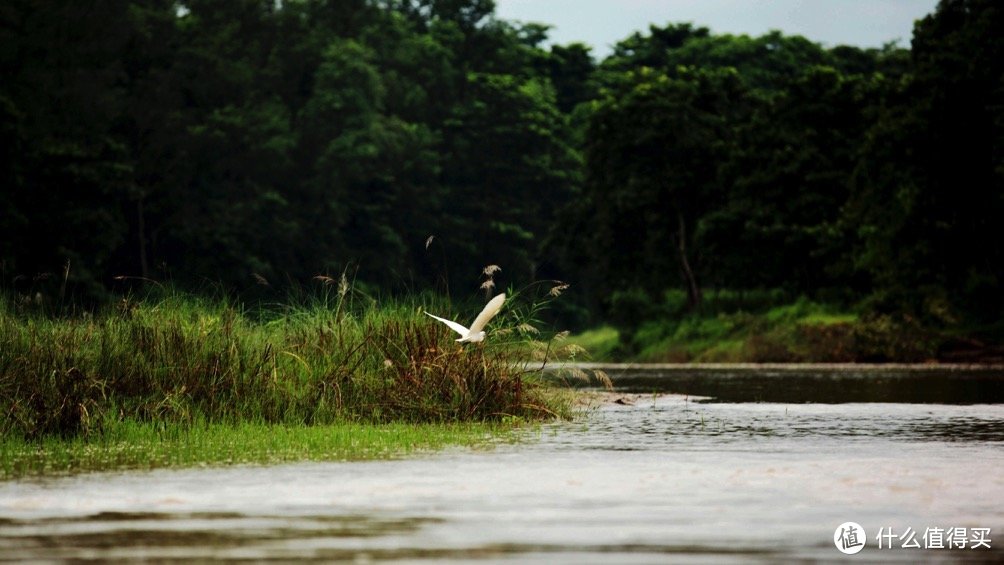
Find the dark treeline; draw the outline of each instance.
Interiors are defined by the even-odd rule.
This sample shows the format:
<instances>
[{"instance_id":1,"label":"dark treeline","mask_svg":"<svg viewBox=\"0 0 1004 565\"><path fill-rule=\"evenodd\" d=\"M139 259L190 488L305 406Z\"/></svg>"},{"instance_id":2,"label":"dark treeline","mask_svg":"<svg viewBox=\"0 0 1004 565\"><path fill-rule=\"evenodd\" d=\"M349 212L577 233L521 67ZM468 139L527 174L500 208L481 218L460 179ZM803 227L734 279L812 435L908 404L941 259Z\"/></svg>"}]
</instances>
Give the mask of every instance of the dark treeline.
<instances>
[{"instance_id":1,"label":"dark treeline","mask_svg":"<svg viewBox=\"0 0 1004 565\"><path fill-rule=\"evenodd\" d=\"M943 0L934 13L917 22L910 48L823 47L802 37L772 33L759 37L718 35L693 24L672 24L633 34L598 62L582 44L546 47L547 27L497 20L492 0L114 1L10 0L0 10L0 176L0 247L5 285L27 295L40 289L98 300L141 278L194 287L211 283L248 295L346 270L361 284L386 291L475 288L480 267L494 262L514 284L552 277L573 284L564 315L578 326L618 317L636 320L669 289L683 289L692 308L714 289L774 289L875 311L895 312L940 325L993 325L1002 319L1004 185L1004 7L994 0Z\"/></svg>"}]
</instances>

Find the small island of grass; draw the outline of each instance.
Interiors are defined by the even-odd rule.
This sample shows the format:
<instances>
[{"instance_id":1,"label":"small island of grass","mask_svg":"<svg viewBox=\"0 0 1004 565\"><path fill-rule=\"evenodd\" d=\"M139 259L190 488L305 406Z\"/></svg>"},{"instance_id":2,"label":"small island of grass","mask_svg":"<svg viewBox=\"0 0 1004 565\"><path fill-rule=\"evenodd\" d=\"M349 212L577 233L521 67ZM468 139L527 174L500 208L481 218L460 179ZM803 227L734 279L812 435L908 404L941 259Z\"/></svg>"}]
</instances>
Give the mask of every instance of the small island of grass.
<instances>
[{"instance_id":1,"label":"small island of grass","mask_svg":"<svg viewBox=\"0 0 1004 565\"><path fill-rule=\"evenodd\" d=\"M384 458L449 446L485 445L509 435L516 425L570 415L570 397L543 384L524 360L542 355L547 345L531 338L524 311L515 303L493 323L494 337L483 344L463 346L454 342L447 329L423 316L421 300L380 302L344 291L296 305L276 305L249 310L231 302L171 292L145 300L126 299L95 312L48 314L8 298L0 302L0 398L5 399L0 419L0 476L6 478L42 473L186 465Z\"/></svg>"}]
</instances>

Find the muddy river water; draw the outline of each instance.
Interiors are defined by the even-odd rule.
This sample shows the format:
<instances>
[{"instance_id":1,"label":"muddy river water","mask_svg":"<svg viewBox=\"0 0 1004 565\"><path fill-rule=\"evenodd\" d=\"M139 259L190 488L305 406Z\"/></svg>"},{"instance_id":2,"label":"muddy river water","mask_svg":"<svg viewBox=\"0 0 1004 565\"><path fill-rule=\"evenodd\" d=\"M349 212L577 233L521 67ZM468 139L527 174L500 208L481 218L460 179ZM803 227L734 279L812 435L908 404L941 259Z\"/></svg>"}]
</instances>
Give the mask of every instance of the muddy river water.
<instances>
[{"instance_id":1,"label":"muddy river water","mask_svg":"<svg viewBox=\"0 0 1004 565\"><path fill-rule=\"evenodd\" d=\"M546 563L773 562L809 560L992 562L1004 560L1004 406L1000 373L963 374L901 371L877 389L862 376L835 372L707 371L700 373L632 369L611 375L622 391L578 420L527 431L523 440L474 450L453 450L388 461L296 464L98 473L0 482L0 560L201 560L216 559L281 560L542 562ZM833 539L845 521L860 524L864 539L861 554L844 556ZM934 389L950 403L933 403Z\"/></svg>"}]
</instances>

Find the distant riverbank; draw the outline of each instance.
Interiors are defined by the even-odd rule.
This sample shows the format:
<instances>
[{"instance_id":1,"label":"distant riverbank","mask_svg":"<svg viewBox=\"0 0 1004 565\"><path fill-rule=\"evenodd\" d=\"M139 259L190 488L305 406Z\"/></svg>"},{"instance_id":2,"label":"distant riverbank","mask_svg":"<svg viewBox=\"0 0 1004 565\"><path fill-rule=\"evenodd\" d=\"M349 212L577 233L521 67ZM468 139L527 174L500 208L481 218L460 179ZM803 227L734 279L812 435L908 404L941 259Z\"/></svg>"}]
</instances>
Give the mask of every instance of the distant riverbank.
<instances>
[{"instance_id":1,"label":"distant riverbank","mask_svg":"<svg viewBox=\"0 0 1004 565\"><path fill-rule=\"evenodd\" d=\"M588 351L588 361L601 362L691 363L891 363L1004 364L1004 346L1001 327L943 329L924 324L905 316L862 314L800 298L793 303L759 310L713 310L690 313L679 311L663 313L658 319L643 321L632 320L621 327L606 325L573 335L568 340Z\"/></svg>"}]
</instances>

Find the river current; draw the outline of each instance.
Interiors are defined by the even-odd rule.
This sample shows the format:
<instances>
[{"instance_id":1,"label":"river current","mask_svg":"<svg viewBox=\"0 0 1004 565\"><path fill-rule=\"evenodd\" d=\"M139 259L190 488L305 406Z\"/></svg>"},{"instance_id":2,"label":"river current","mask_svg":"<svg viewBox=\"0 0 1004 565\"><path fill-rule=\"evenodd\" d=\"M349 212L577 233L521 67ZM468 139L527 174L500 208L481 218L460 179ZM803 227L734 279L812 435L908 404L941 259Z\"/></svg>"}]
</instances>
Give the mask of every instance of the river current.
<instances>
[{"instance_id":1,"label":"river current","mask_svg":"<svg viewBox=\"0 0 1004 565\"><path fill-rule=\"evenodd\" d=\"M1000 561L1004 556L1004 405L997 400L950 404L793 399L748 401L669 391L620 379L624 388L579 419L528 430L520 441L471 450L450 450L390 461L313 463L97 473L1 482L0 487L0 560L189 560L196 559L515 562L555 563L764 562L847 559L833 542L838 526L849 521L861 525L865 544L856 558L868 561Z\"/></svg>"}]
</instances>

